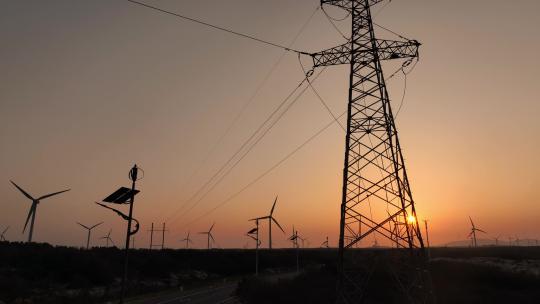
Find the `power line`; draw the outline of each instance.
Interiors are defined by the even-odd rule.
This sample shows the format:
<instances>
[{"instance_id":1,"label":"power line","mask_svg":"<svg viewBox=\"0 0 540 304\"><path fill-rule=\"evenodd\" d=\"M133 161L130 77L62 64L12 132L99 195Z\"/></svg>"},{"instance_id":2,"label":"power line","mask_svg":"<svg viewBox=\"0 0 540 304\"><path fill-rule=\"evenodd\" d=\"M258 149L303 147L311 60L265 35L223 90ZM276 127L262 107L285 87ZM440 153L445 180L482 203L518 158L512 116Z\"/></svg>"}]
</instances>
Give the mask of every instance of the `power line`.
<instances>
[{"instance_id":1,"label":"power line","mask_svg":"<svg viewBox=\"0 0 540 304\"><path fill-rule=\"evenodd\" d=\"M183 225L182 228L190 225L207 216L223 206L242 193L277 168L309 143L321 134L336 122L336 120L333 120L320 129L301 144L298 146L279 161L261 174L247 184L239 190L231 195L226 199L221 202L216 206L193 220ZM346 111L337 117L338 119L347 113Z\"/></svg>"},{"instance_id":2,"label":"power line","mask_svg":"<svg viewBox=\"0 0 540 304\"><path fill-rule=\"evenodd\" d=\"M318 99L322 104L335 121L336 121L341 128L342 130L346 132L345 128L331 110L327 104L321 96L314 87L309 79L307 80L309 85L309 86L312 90ZM308 73L305 69L301 61L300 55L299 57L298 55L298 60L301 68L303 72L307 75L310 71Z\"/></svg>"},{"instance_id":3,"label":"power line","mask_svg":"<svg viewBox=\"0 0 540 304\"><path fill-rule=\"evenodd\" d=\"M242 106L241 109L209 151L205 156L203 160L200 164L190 176L186 183L188 184L198 173L206 163L210 157L216 150L235 125L248 107L253 103L260 92L284 58L288 51L284 50L278 59L274 64L250 97ZM320 8L321 7L317 5L309 17L300 28L287 47L289 48L293 46ZM178 210L171 216L167 220L174 216L185 207L191 198L180 206ZM186 184L181 188L184 189ZM159 217L161 217L163 213L161 213Z\"/></svg>"},{"instance_id":4,"label":"power line","mask_svg":"<svg viewBox=\"0 0 540 304\"><path fill-rule=\"evenodd\" d=\"M393 34L399 37L408 41L409 41L411 40L401 35L396 32L389 29L374 22L372 22L373 24L374 25Z\"/></svg>"},{"instance_id":5,"label":"power line","mask_svg":"<svg viewBox=\"0 0 540 304\"><path fill-rule=\"evenodd\" d=\"M305 54L307 53L295 49L265 40L255 37L251 35L245 34L222 27L208 23L204 21L197 19L189 17L170 11L163 9L141 2L134 0L125 0L131 3L135 4L163 13L184 19L185 20L193 22L199 24L222 31L245 38L253 40L264 44L282 49L288 51Z\"/></svg>"},{"instance_id":6,"label":"power line","mask_svg":"<svg viewBox=\"0 0 540 304\"><path fill-rule=\"evenodd\" d=\"M200 196L198 200L194 202L190 208L183 213L180 217L182 217L190 211L216 187L249 153L264 137L282 117L296 102L305 92L309 86L307 86L299 92L299 93L285 108L275 119L261 134L257 134L279 109L293 96L297 89L301 87L308 77L306 76L302 82L298 85L292 93L287 96L287 97L269 117L252 135L218 172L205 184L205 186L209 184L211 180L218 176L221 172L248 143L249 146L237 160L228 168L224 172L210 188L209 188ZM315 81L322 73L326 69L322 69L314 78ZM258 137L251 143L249 143L256 135Z\"/></svg>"},{"instance_id":7,"label":"power line","mask_svg":"<svg viewBox=\"0 0 540 304\"><path fill-rule=\"evenodd\" d=\"M289 153L279 161L272 166L247 184L239 190L231 195L216 206L211 209L198 217L187 223L182 226L182 228L190 225L209 215L218 209L222 207L228 203L233 199L242 193L255 184L278 167L295 154L310 142L321 134L332 125L335 123L339 123L339 119L348 112L345 111L336 117L329 108L327 108L333 120L315 133L300 145ZM388 81L395 77L395 75L404 69L404 66L402 66L391 74L391 75L385 78L385 81ZM411 69L407 74L411 72L414 68L416 64ZM321 100L323 104L326 104L322 98L321 96ZM373 146L373 143L370 144Z\"/></svg>"},{"instance_id":8,"label":"power line","mask_svg":"<svg viewBox=\"0 0 540 304\"><path fill-rule=\"evenodd\" d=\"M334 22L335 21L341 21L347 18L350 15L346 15L343 19L335 19L329 16L329 15L324 9L324 7L322 7L322 10L324 14L329 22L338 33L346 40L348 40L348 39L345 35Z\"/></svg>"}]
</instances>

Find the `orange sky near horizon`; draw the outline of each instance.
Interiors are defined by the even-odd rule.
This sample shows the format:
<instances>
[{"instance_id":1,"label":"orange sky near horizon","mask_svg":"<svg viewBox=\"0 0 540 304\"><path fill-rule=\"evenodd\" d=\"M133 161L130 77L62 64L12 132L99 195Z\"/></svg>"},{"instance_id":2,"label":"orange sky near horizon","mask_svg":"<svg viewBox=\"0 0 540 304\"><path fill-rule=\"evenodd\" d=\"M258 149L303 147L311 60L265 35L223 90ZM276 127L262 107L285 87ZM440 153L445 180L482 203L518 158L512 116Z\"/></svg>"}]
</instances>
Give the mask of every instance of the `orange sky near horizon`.
<instances>
[{"instance_id":1,"label":"orange sky near horizon","mask_svg":"<svg viewBox=\"0 0 540 304\"><path fill-rule=\"evenodd\" d=\"M209 177L216 171L303 77L296 55L288 52L232 129L203 164L203 160L279 58L283 51L144 9L124 1L34 1L0 2L0 71L0 141L3 145L0 160L0 230L9 225L8 240L26 240L21 232L30 204L8 181L13 180L35 196L71 187L71 191L41 203L37 211L35 241L82 247L87 233L74 223L106 222L93 233L93 244L101 244L99 238L112 228L115 242L122 245L126 224L117 216L93 204L121 186L128 186L127 172L135 162L145 170L134 212L143 226L136 236L137 247L148 246L150 223L168 222L167 247L182 247L184 234L191 231L196 247L206 247L205 235L194 235L215 223L215 237L219 247L242 247L250 240L243 235L253 226L247 219L267 214L275 196L279 195L275 215L286 231L286 235L273 228L275 247L289 247L288 238L294 225L317 248L328 235L333 246L337 243L343 162L344 132L334 124L254 185L209 214L205 215L277 162L332 120L312 91L308 90L253 150L210 194L184 216L173 216ZM431 244L439 245L468 238L469 216L488 234L480 238L509 237L540 239L540 203L537 192L540 185L540 118L539 86L540 20L536 15L540 8L539 1L438 1L391 1L374 21L421 43L419 64L408 77L404 105L396 121L419 218L429 220ZM318 0L241 1L150 1L146 2L285 45L289 43L317 6ZM314 85L336 115L346 110L348 75L347 66L327 68ZM316 51L341 44L342 40L319 10L294 45L297 50ZM404 78L400 75L387 82L394 110L398 107L403 93ZM389 75L400 63L385 63L385 76ZM262 225L263 247L267 244L266 224ZM337 18L344 15L341 10L327 10ZM339 27L348 33L348 22L339 22ZM384 38L394 38L383 31L376 30Z\"/></svg>"}]
</instances>

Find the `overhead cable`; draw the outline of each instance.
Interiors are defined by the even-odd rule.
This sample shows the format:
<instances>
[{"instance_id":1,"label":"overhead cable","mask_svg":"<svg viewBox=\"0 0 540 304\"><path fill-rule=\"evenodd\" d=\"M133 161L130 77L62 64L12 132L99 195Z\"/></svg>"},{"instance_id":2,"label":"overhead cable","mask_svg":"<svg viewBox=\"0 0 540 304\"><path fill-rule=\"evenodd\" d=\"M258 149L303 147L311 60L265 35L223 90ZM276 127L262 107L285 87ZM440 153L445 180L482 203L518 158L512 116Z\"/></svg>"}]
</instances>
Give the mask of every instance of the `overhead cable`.
<instances>
[{"instance_id":1,"label":"overhead cable","mask_svg":"<svg viewBox=\"0 0 540 304\"><path fill-rule=\"evenodd\" d=\"M337 122L338 122L341 117L347 113L346 111L334 118L334 114L332 117L333 120L315 133L300 145L289 153L279 161L273 165L268 169L247 184L236 192L231 195L217 205L198 217L187 223L181 226L182 228L190 225L209 215L218 209L222 207L239 195L255 184L267 175L284 163L288 159L298 152L310 142L321 134L332 125ZM388 77L384 81L388 81L395 77L404 67L402 66ZM407 72L407 73L411 73L412 69ZM370 144L373 146L373 143Z\"/></svg>"},{"instance_id":2,"label":"overhead cable","mask_svg":"<svg viewBox=\"0 0 540 304\"><path fill-rule=\"evenodd\" d=\"M306 53L295 49L265 40L256 37L251 35L245 34L222 27L215 25L209 23L204 21L186 16L154 6L141 2L134 0L125 0L131 3L135 4L163 13L167 14L189 21L203 25L209 27L232 34L255 41L271 46L285 50L303 54L307 54Z\"/></svg>"},{"instance_id":3,"label":"overhead cable","mask_svg":"<svg viewBox=\"0 0 540 304\"><path fill-rule=\"evenodd\" d=\"M240 110L222 134L217 140L212 147L206 154L199 166L194 170L182 188L182 190L186 187L189 182L195 178L204 165L205 165L210 157L216 150L220 146L222 142L236 124L246 110L256 99L260 92L284 58L288 52L284 49L278 60L274 63L269 71L246 102L242 106ZM313 12L300 28L287 47L290 48L294 45L307 26L321 7L317 5ZM182 204L172 215L168 217L167 221L183 209L191 199L189 199ZM162 213L159 218L164 214Z\"/></svg>"},{"instance_id":4,"label":"overhead cable","mask_svg":"<svg viewBox=\"0 0 540 304\"><path fill-rule=\"evenodd\" d=\"M216 210L222 207L236 197L255 184L267 175L273 171L281 165L287 160L303 148L326 130L336 122L336 120L332 120L327 124L307 139L293 150L286 155L276 163L254 179L252 180L239 190L231 195L214 207L208 211L189 222L183 225L182 224L182 228L190 225L207 216L212 213ZM338 119L347 113L346 111L337 116Z\"/></svg>"}]
</instances>

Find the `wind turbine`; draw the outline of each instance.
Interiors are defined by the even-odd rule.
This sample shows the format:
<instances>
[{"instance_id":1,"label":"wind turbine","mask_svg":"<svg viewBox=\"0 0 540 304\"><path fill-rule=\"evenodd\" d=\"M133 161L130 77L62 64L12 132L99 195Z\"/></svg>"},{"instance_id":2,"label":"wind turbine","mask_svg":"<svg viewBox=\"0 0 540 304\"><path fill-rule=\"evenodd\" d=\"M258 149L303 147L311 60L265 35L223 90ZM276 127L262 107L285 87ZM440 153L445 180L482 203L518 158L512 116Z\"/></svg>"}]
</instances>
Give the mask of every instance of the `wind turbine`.
<instances>
[{"instance_id":1,"label":"wind turbine","mask_svg":"<svg viewBox=\"0 0 540 304\"><path fill-rule=\"evenodd\" d=\"M23 234L25 231L27 226L30 219L31 217L30 229L29 231L28 242L32 242L33 231L35 218L36 214L37 206L40 202L41 200L72 190L70 189L65 190L44 195L37 198L38 199L34 198L24 190L15 183L14 182L10 180L11 183L25 196L32 201L32 205L31 205L23 230Z\"/></svg>"},{"instance_id":2,"label":"wind turbine","mask_svg":"<svg viewBox=\"0 0 540 304\"><path fill-rule=\"evenodd\" d=\"M321 248L329 248L329 245L328 236L327 236L325 241L321 244Z\"/></svg>"},{"instance_id":3,"label":"wind turbine","mask_svg":"<svg viewBox=\"0 0 540 304\"><path fill-rule=\"evenodd\" d=\"M298 274L299 272L299 252L298 239L300 238L298 234L298 231L295 231L294 225L292 234L289 238L293 245L293 248L296 248L296 270Z\"/></svg>"},{"instance_id":4,"label":"wind turbine","mask_svg":"<svg viewBox=\"0 0 540 304\"><path fill-rule=\"evenodd\" d=\"M109 241L111 242L113 246L116 246L111 237L110 236L112 232L112 229L110 229L107 235L100 238L101 239L105 239L106 241L106 247L109 247Z\"/></svg>"},{"instance_id":5,"label":"wind turbine","mask_svg":"<svg viewBox=\"0 0 540 304\"><path fill-rule=\"evenodd\" d=\"M206 234L207 236L207 249L210 249L211 247L211 239L213 243L215 240L212 235L211 232L215 224L216 223L213 223L209 230L210 231L204 232L199 232L199 234Z\"/></svg>"},{"instance_id":6,"label":"wind turbine","mask_svg":"<svg viewBox=\"0 0 540 304\"><path fill-rule=\"evenodd\" d=\"M298 234L293 225L293 230L292 234L289 238L289 239L292 243L293 248L298 248Z\"/></svg>"},{"instance_id":7,"label":"wind turbine","mask_svg":"<svg viewBox=\"0 0 540 304\"><path fill-rule=\"evenodd\" d=\"M249 221L256 221L266 219L268 219L269 227L269 249L272 249L272 222L274 222L280 229L284 234L285 232L278 222L277 221L273 216L273 214L277 200L278 197L276 196L272 207L269 215L252 219Z\"/></svg>"},{"instance_id":8,"label":"wind turbine","mask_svg":"<svg viewBox=\"0 0 540 304\"><path fill-rule=\"evenodd\" d=\"M501 236L502 235L498 235L498 236L494 238L495 242L495 246L498 246L499 244L499 240Z\"/></svg>"},{"instance_id":9,"label":"wind turbine","mask_svg":"<svg viewBox=\"0 0 540 304\"><path fill-rule=\"evenodd\" d=\"M185 241L186 242L185 249L189 249L189 243L193 243L191 239L190 238L190 232L188 231L187 237L181 240L181 241Z\"/></svg>"},{"instance_id":10,"label":"wind turbine","mask_svg":"<svg viewBox=\"0 0 540 304\"><path fill-rule=\"evenodd\" d=\"M104 222L101 222L90 227L84 225L78 222L76 223L78 224L84 228L88 230L87 240L86 249L89 249L90 240L91 230L98 226L102 224Z\"/></svg>"},{"instance_id":11,"label":"wind turbine","mask_svg":"<svg viewBox=\"0 0 540 304\"><path fill-rule=\"evenodd\" d=\"M4 229L0 236L0 241L6 241L5 234L8 230L10 227L11 226L6 226L8 227Z\"/></svg>"},{"instance_id":12,"label":"wind turbine","mask_svg":"<svg viewBox=\"0 0 540 304\"><path fill-rule=\"evenodd\" d=\"M477 247L477 243L476 232L477 231L484 233L486 233L486 232L480 229L476 228L476 227L473 222L470 216L469 217L471 223L472 229L471 227L471 232L469 233L469 237L471 237L472 235L473 245L475 247Z\"/></svg>"}]
</instances>

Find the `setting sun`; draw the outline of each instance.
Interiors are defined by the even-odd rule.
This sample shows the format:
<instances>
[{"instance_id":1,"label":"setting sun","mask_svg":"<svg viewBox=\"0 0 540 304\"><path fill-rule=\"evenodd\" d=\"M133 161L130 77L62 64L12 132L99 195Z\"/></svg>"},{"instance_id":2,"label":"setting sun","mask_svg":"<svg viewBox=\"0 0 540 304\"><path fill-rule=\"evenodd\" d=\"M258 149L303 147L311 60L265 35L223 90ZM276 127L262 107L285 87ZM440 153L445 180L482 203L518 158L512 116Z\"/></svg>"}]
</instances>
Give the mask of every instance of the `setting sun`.
<instances>
[{"instance_id":1,"label":"setting sun","mask_svg":"<svg viewBox=\"0 0 540 304\"><path fill-rule=\"evenodd\" d=\"M412 224L416 223L416 219L415 216L411 215L410 214L407 218L407 222L410 224Z\"/></svg>"}]
</instances>

